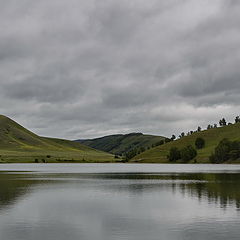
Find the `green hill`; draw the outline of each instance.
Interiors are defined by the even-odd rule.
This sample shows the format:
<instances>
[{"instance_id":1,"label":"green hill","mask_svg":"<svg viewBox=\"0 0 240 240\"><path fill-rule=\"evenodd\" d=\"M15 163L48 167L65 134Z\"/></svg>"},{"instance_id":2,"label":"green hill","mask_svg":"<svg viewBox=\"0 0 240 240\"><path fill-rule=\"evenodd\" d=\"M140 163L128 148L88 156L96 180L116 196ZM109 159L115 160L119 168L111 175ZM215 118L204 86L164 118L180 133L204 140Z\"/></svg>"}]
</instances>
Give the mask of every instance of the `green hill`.
<instances>
[{"instance_id":1,"label":"green hill","mask_svg":"<svg viewBox=\"0 0 240 240\"><path fill-rule=\"evenodd\" d=\"M109 162L114 160L113 155L96 150L89 147L81 144L77 142L59 139L41 137L31 132L9 118L4 116L0 115L0 162L35 162L35 160L39 162L105 162Z\"/></svg>"},{"instance_id":2,"label":"green hill","mask_svg":"<svg viewBox=\"0 0 240 240\"><path fill-rule=\"evenodd\" d=\"M131 134L127 134L123 135L124 134L112 135L94 139L80 140L76 140L79 142L87 146L89 146L93 148L114 154L119 154L119 155L132 150L132 149L136 148L140 149L142 147L146 148L151 147L156 144L160 141L165 139L164 137L160 136L149 135L145 135L141 133L129 133Z\"/></svg>"},{"instance_id":3,"label":"green hill","mask_svg":"<svg viewBox=\"0 0 240 240\"><path fill-rule=\"evenodd\" d=\"M169 162L167 156L171 147L175 147L182 148L188 145L194 145L196 138L200 137L204 139L206 143L205 149L198 150L198 154L196 160L200 163L205 163L209 162L209 157L215 148L218 144L223 138L227 138L230 140L240 140L240 123L230 125L223 127L215 128L195 133L189 136L184 137L178 140L153 148L138 155L131 160L133 162L159 163L165 163Z\"/></svg>"}]
</instances>

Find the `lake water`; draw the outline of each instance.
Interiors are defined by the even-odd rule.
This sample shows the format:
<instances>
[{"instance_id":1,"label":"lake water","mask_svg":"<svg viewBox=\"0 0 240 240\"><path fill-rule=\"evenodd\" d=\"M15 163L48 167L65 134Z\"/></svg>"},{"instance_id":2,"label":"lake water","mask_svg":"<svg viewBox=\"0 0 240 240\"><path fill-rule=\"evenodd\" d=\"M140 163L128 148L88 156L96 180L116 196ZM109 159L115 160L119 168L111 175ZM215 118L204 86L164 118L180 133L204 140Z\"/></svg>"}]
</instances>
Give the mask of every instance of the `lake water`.
<instances>
[{"instance_id":1,"label":"lake water","mask_svg":"<svg viewBox=\"0 0 240 240\"><path fill-rule=\"evenodd\" d=\"M0 240L119 240L197 240L240 239L240 165L197 165L119 164L1 164L0 168Z\"/></svg>"}]
</instances>

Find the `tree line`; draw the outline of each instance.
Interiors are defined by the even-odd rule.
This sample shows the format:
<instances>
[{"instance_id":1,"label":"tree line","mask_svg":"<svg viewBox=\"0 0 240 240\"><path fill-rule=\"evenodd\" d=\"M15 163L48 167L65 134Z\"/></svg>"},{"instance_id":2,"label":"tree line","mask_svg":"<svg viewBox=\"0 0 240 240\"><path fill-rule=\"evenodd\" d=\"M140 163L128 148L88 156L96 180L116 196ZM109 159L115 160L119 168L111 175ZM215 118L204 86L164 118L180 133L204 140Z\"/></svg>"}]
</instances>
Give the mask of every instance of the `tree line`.
<instances>
[{"instance_id":1,"label":"tree line","mask_svg":"<svg viewBox=\"0 0 240 240\"><path fill-rule=\"evenodd\" d=\"M208 130L214 128L222 127L233 124L234 123L228 122L227 122L225 118L221 118L223 119L220 119L218 124L216 123L212 124L208 124L206 128ZM192 130L187 132L188 133L182 132L180 133L178 137L179 139L183 137L192 135L193 133L200 132L202 131L202 127L200 126L198 126L196 130ZM235 123L239 123L240 121L240 116L236 116L234 122ZM171 136L175 137L173 140L177 139L176 138L174 134Z\"/></svg>"}]
</instances>

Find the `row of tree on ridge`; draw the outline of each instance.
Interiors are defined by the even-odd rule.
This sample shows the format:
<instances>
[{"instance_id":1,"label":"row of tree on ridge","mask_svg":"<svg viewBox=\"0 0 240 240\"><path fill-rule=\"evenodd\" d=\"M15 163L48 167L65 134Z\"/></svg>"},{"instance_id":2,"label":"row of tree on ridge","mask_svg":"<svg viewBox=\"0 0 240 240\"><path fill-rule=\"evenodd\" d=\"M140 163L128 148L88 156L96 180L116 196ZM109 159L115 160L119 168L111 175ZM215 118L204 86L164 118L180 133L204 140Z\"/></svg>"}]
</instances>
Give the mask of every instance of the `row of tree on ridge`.
<instances>
[{"instance_id":1,"label":"row of tree on ridge","mask_svg":"<svg viewBox=\"0 0 240 240\"><path fill-rule=\"evenodd\" d=\"M213 124L208 124L207 128L206 129L208 130L214 128L222 127L233 124L234 123L228 122L228 124L225 118L223 118L219 120L219 125L217 123ZM192 130L186 133L184 132L183 132L177 137L181 138L185 136L189 136L196 132L201 132L202 130L202 129L199 125L197 129L197 130L194 131ZM235 123L239 123L240 121L240 116L236 116L235 119ZM172 135L171 140L175 140L176 138L176 136L174 135Z\"/></svg>"},{"instance_id":2,"label":"row of tree on ridge","mask_svg":"<svg viewBox=\"0 0 240 240\"><path fill-rule=\"evenodd\" d=\"M204 148L205 147L205 140L203 138L197 138L195 142L195 148L193 146L190 145L183 148L181 149L174 147L170 149L169 155L167 156L170 162L174 162L181 159L182 161L187 162L193 159L197 156L197 150ZM216 147L215 152L211 155L210 160L213 163L223 162L223 160L221 160L221 158L217 158L221 151L223 151L224 146L226 148L225 144L227 144L227 150L228 153L224 154L224 159L236 159L238 155L238 150L240 150L240 145L235 142L231 145L231 143L229 143L229 141L225 141L225 140L219 143L219 145ZM140 148L135 148L125 153L124 159L125 158L125 161L128 161L137 155L153 147L159 146L177 139L175 135L172 135L172 137L171 138L166 138L154 144L150 147L151 146L147 147L148 148L140 147ZM202 131L202 128L199 126L196 131L189 131L186 135L183 131L179 136L179 139L186 136L192 135L193 133ZM220 127L224 127L224 126L231 125L232 123L229 122L228 124L227 121L223 118L219 120L219 125ZM218 124L214 124L212 125L210 124L207 126L207 130L212 129L212 128L218 128ZM235 123L239 123L240 122L240 116L237 116L235 117ZM239 157L240 157L240 151L239 151ZM230 154L231 156L229 156L229 154L230 152L232 153ZM231 152L231 151L235 151L235 152ZM229 147L229 146L232 146L232 147ZM229 156L228 158L226 156ZM238 146L239 146L239 149Z\"/></svg>"}]
</instances>

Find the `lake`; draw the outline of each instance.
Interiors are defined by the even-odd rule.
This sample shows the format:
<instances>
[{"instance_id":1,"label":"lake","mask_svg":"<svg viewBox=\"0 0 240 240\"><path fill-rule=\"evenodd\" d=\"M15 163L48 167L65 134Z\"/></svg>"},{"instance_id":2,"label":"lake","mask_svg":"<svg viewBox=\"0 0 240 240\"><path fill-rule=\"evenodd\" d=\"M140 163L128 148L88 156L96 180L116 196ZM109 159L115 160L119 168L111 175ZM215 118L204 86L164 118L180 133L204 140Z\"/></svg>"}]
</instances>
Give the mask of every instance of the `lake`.
<instances>
[{"instance_id":1,"label":"lake","mask_svg":"<svg viewBox=\"0 0 240 240\"><path fill-rule=\"evenodd\" d=\"M239 239L240 233L240 165L215 165L143 164L1 164L0 169L0 240L113 240L198 240Z\"/></svg>"}]
</instances>

